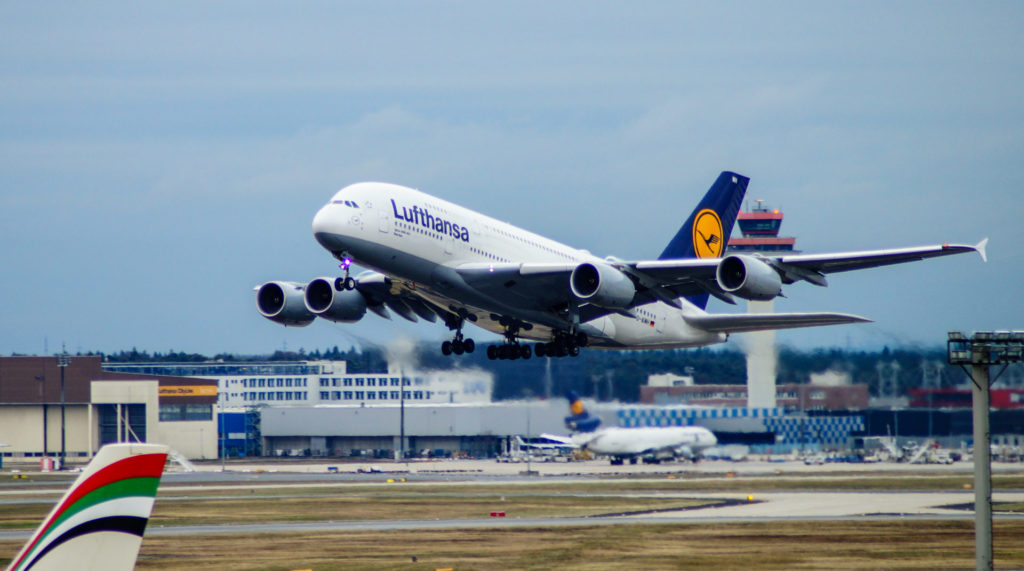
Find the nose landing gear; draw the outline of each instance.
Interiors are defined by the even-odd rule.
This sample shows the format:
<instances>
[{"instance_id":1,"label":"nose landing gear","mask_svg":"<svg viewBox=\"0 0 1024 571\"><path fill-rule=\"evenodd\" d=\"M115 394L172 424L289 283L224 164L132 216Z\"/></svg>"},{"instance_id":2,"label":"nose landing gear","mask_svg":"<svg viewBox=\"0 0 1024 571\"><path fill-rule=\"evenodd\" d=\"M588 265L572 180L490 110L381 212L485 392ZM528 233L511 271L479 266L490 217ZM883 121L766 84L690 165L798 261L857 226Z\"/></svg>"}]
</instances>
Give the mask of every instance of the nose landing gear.
<instances>
[{"instance_id":1,"label":"nose landing gear","mask_svg":"<svg viewBox=\"0 0 1024 571\"><path fill-rule=\"evenodd\" d=\"M342 254L342 262L338 267L344 271L344 276L336 279L334 285L336 291L350 290L354 290L356 286L355 279L349 276L350 268L352 261L346 254Z\"/></svg>"}]
</instances>

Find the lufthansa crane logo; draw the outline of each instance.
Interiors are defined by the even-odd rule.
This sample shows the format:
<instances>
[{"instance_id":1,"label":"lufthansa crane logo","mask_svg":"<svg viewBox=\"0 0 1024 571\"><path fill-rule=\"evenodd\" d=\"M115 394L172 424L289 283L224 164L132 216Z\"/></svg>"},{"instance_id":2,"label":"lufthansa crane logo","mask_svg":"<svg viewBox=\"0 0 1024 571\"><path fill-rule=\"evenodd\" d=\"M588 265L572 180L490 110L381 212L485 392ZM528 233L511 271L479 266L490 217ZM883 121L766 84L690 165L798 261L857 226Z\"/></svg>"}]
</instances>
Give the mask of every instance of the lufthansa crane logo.
<instances>
[{"instance_id":1,"label":"lufthansa crane logo","mask_svg":"<svg viewBox=\"0 0 1024 571\"><path fill-rule=\"evenodd\" d=\"M695 215L693 226L693 240L694 252L698 258L716 258L721 256L725 245L724 241L722 224L719 217L715 211L710 209L703 209Z\"/></svg>"}]
</instances>

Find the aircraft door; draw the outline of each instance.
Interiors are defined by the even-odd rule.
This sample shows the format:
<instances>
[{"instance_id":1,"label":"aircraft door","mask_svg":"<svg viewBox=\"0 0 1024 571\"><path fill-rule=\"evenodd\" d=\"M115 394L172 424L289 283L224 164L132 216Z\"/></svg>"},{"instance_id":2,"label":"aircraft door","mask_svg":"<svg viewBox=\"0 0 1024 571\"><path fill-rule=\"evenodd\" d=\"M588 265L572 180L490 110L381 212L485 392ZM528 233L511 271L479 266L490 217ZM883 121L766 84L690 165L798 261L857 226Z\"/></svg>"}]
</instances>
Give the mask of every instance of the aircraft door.
<instances>
[{"instance_id":1,"label":"aircraft door","mask_svg":"<svg viewBox=\"0 0 1024 571\"><path fill-rule=\"evenodd\" d=\"M389 233L391 230L391 216L385 207L378 211L379 232L384 233Z\"/></svg>"}]
</instances>

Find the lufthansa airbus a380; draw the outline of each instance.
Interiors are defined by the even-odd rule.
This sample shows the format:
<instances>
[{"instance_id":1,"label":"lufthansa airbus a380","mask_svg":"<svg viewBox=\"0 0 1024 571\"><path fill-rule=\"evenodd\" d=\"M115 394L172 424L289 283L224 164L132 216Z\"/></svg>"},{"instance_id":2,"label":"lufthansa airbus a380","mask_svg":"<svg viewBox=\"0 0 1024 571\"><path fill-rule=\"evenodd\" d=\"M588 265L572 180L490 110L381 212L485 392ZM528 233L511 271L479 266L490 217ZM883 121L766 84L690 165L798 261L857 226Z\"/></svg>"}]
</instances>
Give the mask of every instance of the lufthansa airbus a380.
<instances>
[{"instance_id":1,"label":"lufthansa airbus a380","mask_svg":"<svg viewBox=\"0 0 1024 571\"><path fill-rule=\"evenodd\" d=\"M307 283L273 281L257 287L257 306L263 317L288 326L306 326L318 317L343 324L360 320L368 310L388 319L391 311L410 321L441 319L455 334L441 345L443 354L473 353L476 343L462 333L466 321L504 336L505 344L487 348L491 359L575 356L586 346L608 349L660 349L695 347L724 342L730 333L864 322L869 319L841 313L715 314L704 311L711 296L732 304L736 299L769 300L782 294L782 285L802 281L825 287L827 274L976 251L984 258L987 239L975 246L950 244L859 252L773 256L723 254L750 179L736 173L723 171L657 259L634 261L595 256L416 190L392 184L368 182L343 187L315 216L312 226L315 239L341 263L342 276L317 278ZM371 269L354 277L349 275L352 264Z\"/></svg>"}]
</instances>

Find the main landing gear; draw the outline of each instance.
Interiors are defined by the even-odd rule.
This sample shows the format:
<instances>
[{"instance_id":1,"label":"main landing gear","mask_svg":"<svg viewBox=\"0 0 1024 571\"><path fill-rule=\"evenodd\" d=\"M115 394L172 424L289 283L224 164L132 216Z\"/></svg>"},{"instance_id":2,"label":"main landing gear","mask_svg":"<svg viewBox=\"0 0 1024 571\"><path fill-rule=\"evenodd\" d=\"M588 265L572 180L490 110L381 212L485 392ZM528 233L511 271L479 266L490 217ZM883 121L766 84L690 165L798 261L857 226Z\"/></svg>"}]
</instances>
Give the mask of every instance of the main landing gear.
<instances>
[{"instance_id":1,"label":"main landing gear","mask_svg":"<svg viewBox=\"0 0 1024 571\"><path fill-rule=\"evenodd\" d=\"M539 357L552 357L579 356L581 348L587 346L589 340L586 334L579 332L574 334L566 332L557 332L553 340L547 343L539 343L533 346L520 344L518 338L519 327L514 323L504 324L506 341L504 345L489 346L487 350L488 358L492 360L503 360L528 359L535 355Z\"/></svg>"},{"instance_id":2,"label":"main landing gear","mask_svg":"<svg viewBox=\"0 0 1024 571\"><path fill-rule=\"evenodd\" d=\"M556 333L555 339L548 343L541 343L537 344L534 351L537 357L563 357L568 356L575 357L579 355L581 347L586 347L589 342L588 336L580 331L574 334L568 333Z\"/></svg>"},{"instance_id":3,"label":"main landing gear","mask_svg":"<svg viewBox=\"0 0 1024 571\"><path fill-rule=\"evenodd\" d=\"M469 338L464 338L462 330L465 320L465 313L458 316L445 317L446 325L451 329L456 331L454 339L450 341L443 341L441 348L442 354L448 356L452 354L459 355L473 353L475 349L475 343L473 339Z\"/></svg>"},{"instance_id":4,"label":"main landing gear","mask_svg":"<svg viewBox=\"0 0 1024 571\"><path fill-rule=\"evenodd\" d=\"M502 317L500 323L504 326L505 344L496 346L492 345L487 348L487 355L490 360L504 360L527 359L531 358L533 353L531 346L527 345L521 345L518 339L518 335L521 327L520 324L510 319Z\"/></svg>"}]
</instances>

